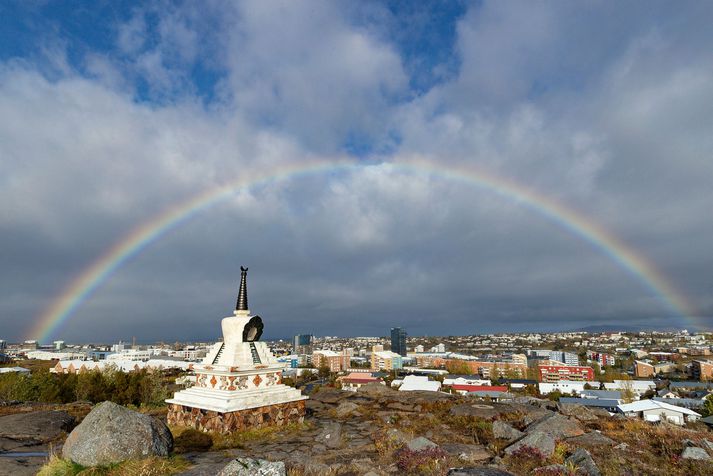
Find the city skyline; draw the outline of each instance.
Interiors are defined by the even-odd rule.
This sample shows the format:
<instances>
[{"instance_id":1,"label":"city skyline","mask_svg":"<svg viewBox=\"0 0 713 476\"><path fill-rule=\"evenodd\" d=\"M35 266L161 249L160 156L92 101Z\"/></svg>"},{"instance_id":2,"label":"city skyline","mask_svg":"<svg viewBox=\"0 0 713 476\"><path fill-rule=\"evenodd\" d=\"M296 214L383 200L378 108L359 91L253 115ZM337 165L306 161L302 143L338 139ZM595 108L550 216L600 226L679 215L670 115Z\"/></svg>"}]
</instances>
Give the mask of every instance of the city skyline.
<instances>
[{"instance_id":1,"label":"city skyline","mask_svg":"<svg viewBox=\"0 0 713 476\"><path fill-rule=\"evenodd\" d=\"M390 327L401 326L411 335L449 335L568 330L612 324L627 328L713 330L713 250L711 133L713 92L712 6L698 3L635 2L624 6L477 2L370 2L359 3L217 2L200 8L190 3L105 3L79 9L64 3L6 2L0 8L0 156L2 163L0 340L110 341L135 334L141 341L212 340L219 320L232 312L242 265L250 267L250 308L264 318L266 339L297 335L388 335Z\"/></svg>"}]
</instances>

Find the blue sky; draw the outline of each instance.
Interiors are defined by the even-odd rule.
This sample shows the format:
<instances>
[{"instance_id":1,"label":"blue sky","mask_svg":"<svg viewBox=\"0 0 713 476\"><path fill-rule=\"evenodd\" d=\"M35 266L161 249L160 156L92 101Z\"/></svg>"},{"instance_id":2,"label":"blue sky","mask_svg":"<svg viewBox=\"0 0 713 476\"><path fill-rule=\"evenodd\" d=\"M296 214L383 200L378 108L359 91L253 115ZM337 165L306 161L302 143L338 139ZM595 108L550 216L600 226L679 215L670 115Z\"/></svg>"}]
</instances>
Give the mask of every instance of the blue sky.
<instances>
[{"instance_id":1,"label":"blue sky","mask_svg":"<svg viewBox=\"0 0 713 476\"><path fill-rule=\"evenodd\" d=\"M112 340L140 334L144 340L216 338L218 319L230 311L240 263L251 268L251 303L266 321L266 337L306 334L378 335L399 324L415 334L567 329L609 323L655 327L711 322L713 312L711 190L713 101L712 6L703 2L630 2L625 4L553 2L220 2L5 2L0 5L0 154L2 169L0 237L5 263L0 272L0 339L23 339L39 317L81 272L127 233L181 201L232 180L268 175L318 159L371 165L359 171L294 177L243 191L187 221L119 269L66 321L56 338ZM566 205L611 233L655 266L692 307L696 319L680 319L636 279L591 245L506 197L440 176L412 176L387 165L409 162L415 157L446 170L473 167L496 174Z\"/></svg>"}]
</instances>

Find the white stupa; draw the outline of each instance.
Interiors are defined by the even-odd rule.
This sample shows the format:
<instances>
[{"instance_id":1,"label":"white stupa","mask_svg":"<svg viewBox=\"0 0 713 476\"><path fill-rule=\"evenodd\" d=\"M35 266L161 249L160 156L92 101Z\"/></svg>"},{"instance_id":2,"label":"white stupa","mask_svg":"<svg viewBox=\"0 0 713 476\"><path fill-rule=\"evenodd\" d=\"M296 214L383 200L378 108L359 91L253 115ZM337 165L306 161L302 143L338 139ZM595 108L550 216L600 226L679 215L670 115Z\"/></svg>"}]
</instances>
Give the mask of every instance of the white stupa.
<instances>
[{"instance_id":1,"label":"white stupa","mask_svg":"<svg viewBox=\"0 0 713 476\"><path fill-rule=\"evenodd\" d=\"M200 430L227 433L244 429L299 422L304 420L304 402L308 397L302 395L300 391L281 383L281 374L284 366L278 362L265 343L258 341L264 328L260 316L250 316L247 299L247 268L241 267L241 278L236 308L233 316L226 317L221 322L223 341L216 343L201 364L195 366L196 382L194 386L176 393L172 399L166 400L169 405L168 424L193 427Z\"/></svg>"}]
</instances>

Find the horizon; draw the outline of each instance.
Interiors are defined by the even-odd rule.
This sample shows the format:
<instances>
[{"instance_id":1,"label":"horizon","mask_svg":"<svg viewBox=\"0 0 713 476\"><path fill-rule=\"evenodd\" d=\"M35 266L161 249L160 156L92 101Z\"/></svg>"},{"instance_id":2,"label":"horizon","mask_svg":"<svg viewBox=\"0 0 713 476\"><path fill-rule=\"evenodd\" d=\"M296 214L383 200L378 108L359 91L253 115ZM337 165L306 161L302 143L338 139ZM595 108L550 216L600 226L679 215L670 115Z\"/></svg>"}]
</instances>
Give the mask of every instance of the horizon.
<instances>
[{"instance_id":1,"label":"horizon","mask_svg":"<svg viewBox=\"0 0 713 476\"><path fill-rule=\"evenodd\" d=\"M248 286L252 312L264 317L266 337L306 333L363 336L399 325L414 335L556 332L588 327L713 330L713 250L711 133L713 93L713 5L696 3L636 2L626 5L511 2L411 2L387 1L303 3L278 0L210 3L101 2L79 8L66 2L6 2L0 5L0 152L3 167L0 283L0 340L116 341L115 336L136 335L145 341L208 340L220 337L220 320L236 297L240 265L249 266Z\"/></svg>"}]
</instances>

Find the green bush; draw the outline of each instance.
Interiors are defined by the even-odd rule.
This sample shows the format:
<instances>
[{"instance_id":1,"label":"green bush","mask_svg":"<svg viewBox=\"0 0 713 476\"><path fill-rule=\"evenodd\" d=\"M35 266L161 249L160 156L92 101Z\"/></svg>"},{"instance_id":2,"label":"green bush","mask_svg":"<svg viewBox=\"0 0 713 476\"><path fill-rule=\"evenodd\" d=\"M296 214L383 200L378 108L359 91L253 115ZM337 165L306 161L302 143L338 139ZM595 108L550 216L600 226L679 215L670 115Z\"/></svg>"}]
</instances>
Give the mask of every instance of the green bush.
<instances>
[{"instance_id":1,"label":"green bush","mask_svg":"<svg viewBox=\"0 0 713 476\"><path fill-rule=\"evenodd\" d=\"M111 368L101 371L97 370L76 374L53 374L44 368L27 375L12 373L0 374L0 399L54 403L70 403L75 401L84 400L96 403L109 400L122 405L149 406L161 406L170 395L168 386L171 382L159 372L150 372L145 369L126 373Z\"/></svg>"}]
</instances>

